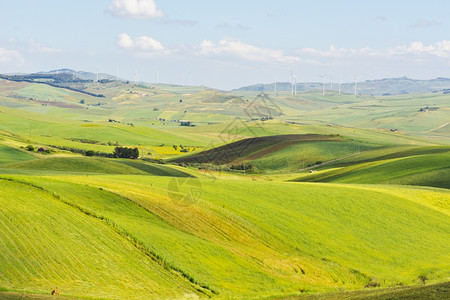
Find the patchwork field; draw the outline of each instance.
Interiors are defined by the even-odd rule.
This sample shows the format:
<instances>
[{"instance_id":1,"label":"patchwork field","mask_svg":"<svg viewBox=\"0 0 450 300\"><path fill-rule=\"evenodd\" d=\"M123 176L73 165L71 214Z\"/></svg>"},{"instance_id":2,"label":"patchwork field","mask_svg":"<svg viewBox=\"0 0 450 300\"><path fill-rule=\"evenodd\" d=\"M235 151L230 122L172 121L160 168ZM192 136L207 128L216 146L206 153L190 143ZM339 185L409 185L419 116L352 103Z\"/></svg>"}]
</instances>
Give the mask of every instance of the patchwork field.
<instances>
[{"instance_id":1,"label":"patchwork field","mask_svg":"<svg viewBox=\"0 0 450 300\"><path fill-rule=\"evenodd\" d=\"M163 85L134 85L121 82L89 83L82 92L35 83L0 81L0 299L45 299L56 286L64 299L406 299L446 299L450 275L450 138L447 131L449 118L448 95L428 94L389 96L361 96L329 94L324 97L314 91L302 92L295 96L282 92L273 95L246 91L223 92L206 88ZM138 159L113 158L116 147L137 148ZM439 107L431 111L419 110L428 106ZM85 93L105 95L97 97Z\"/></svg>"}]
</instances>

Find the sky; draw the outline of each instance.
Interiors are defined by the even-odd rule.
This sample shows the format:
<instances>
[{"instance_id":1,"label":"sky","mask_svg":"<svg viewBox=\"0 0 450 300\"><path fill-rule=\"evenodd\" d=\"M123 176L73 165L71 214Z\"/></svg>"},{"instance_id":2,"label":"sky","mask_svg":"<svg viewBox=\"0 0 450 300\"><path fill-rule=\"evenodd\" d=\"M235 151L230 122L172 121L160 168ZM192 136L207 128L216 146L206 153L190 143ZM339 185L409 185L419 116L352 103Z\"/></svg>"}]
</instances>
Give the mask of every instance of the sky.
<instances>
[{"instance_id":1,"label":"sky","mask_svg":"<svg viewBox=\"0 0 450 300\"><path fill-rule=\"evenodd\" d=\"M350 82L356 77L360 80L366 80L405 76L417 79L427 79L439 77L450 77L450 1L444 0L415 1L321 0L314 1L292 0L229 0L225 1L213 0L0 0L0 73L28 73L66 68L94 72L100 71L132 80L188 85L201 85L228 90L252 84L291 81L291 73L300 81L321 81L320 75L327 75L327 80Z\"/></svg>"}]
</instances>

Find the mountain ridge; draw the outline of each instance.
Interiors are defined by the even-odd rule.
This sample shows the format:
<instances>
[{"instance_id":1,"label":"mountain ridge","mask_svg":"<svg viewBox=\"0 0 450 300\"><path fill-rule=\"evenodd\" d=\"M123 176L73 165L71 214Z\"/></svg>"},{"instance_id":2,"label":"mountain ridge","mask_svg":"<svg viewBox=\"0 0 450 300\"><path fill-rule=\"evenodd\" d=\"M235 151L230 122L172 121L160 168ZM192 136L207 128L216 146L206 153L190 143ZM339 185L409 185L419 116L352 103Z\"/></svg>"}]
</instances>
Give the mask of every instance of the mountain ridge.
<instances>
[{"instance_id":1,"label":"mountain ridge","mask_svg":"<svg viewBox=\"0 0 450 300\"><path fill-rule=\"evenodd\" d=\"M404 76L402 77L377 79L361 81L356 83L357 94L380 95L391 95L415 93L440 92L446 89L450 88L450 78L439 77L432 79L423 80L419 79L414 79ZM264 84L260 83L252 85L244 86L232 91L275 91L275 83ZM297 92L300 92L310 90L322 90L322 83L318 82L300 82L296 84ZM292 86L291 82L276 82L276 90L279 92L291 91ZM353 82L341 83L341 92L353 94L355 87L355 83ZM333 82L333 92L339 92L339 82ZM330 92L331 83L329 81L325 83L325 92Z\"/></svg>"},{"instance_id":2,"label":"mountain ridge","mask_svg":"<svg viewBox=\"0 0 450 300\"><path fill-rule=\"evenodd\" d=\"M433 79L415 79L404 76L391 78L373 79L356 82L356 93L359 95L368 95L381 96L396 95L418 93L448 93L450 89L450 78L442 77L437 77ZM67 83L85 81L115 81L132 82L129 80L105 73L96 73L84 71L78 71L68 68L62 68L60 69L30 73L0 74L0 78L18 81L22 81L23 78L30 79L37 83L36 78L52 76L52 79L61 80ZM258 83L228 90L232 92L290 92L292 89L292 82L273 82L271 83ZM355 94L355 82L347 82L343 83L326 81L325 84L325 93L338 93L340 91L345 94ZM300 82L296 83L296 92L316 90L322 91L323 86L321 82ZM141 80L140 83L148 83Z\"/></svg>"}]
</instances>

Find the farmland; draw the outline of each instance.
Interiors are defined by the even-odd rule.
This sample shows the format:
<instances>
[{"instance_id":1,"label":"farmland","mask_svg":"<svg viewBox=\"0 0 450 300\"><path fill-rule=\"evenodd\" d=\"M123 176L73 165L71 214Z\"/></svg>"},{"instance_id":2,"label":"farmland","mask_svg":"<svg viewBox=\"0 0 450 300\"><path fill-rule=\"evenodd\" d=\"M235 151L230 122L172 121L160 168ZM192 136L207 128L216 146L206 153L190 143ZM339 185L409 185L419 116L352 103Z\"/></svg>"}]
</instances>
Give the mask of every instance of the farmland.
<instances>
[{"instance_id":1,"label":"farmland","mask_svg":"<svg viewBox=\"0 0 450 300\"><path fill-rule=\"evenodd\" d=\"M0 79L0 292L0 296L9 299L43 299L57 286L62 298L129 299L346 299L382 299L386 295L445 295L450 277L450 220L450 179L449 94L417 94L384 96L322 95L315 90L292 95L284 91L275 94L246 91L226 92L207 88L164 85L136 85L123 82L88 83L84 91L101 97L39 83L17 82ZM139 159L112 158L116 147L138 148ZM440 107L431 111L419 110L424 107ZM182 125L180 120L188 120L192 126Z\"/></svg>"},{"instance_id":2,"label":"farmland","mask_svg":"<svg viewBox=\"0 0 450 300\"><path fill-rule=\"evenodd\" d=\"M203 195L194 201L182 196L189 193L194 184L179 184L178 191L167 190L173 179L158 177L151 178L139 176L79 176L25 177L14 175L6 185L31 184L26 190L39 188L60 203L55 206L55 214L63 209L84 214L95 223L104 220L106 226L126 233L139 248L146 249L165 264L195 279L196 283L220 295L251 297L276 294L282 288L285 292L294 293L299 290L325 291L342 286L349 288L362 288L374 280L385 286L417 283L421 274L433 280L449 276L445 271L449 247L446 237L449 208L439 204L450 196L447 191L435 190L425 204L415 200L392 195L391 187L379 187L375 192L360 186L319 185L269 182L246 182L224 180L212 183L210 179L197 179ZM58 286L69 294L79 288L77 284L56 278ZM414 188L404 187L402 193L415 193ZM38 272L45 272L46 268L40 267ZM30 266L18 266L19 270ZM110 296L118 295L111 290ZM78 270L80 276L86 271ZM240 285L243 281L248 282L245 286ZM340 236L330 240L329 236ZM258 207L251 206L257 201ZM18 227L18 231L27 231ZM6 257L7 262L13 257Z\"/></svg>"}]
</instances>

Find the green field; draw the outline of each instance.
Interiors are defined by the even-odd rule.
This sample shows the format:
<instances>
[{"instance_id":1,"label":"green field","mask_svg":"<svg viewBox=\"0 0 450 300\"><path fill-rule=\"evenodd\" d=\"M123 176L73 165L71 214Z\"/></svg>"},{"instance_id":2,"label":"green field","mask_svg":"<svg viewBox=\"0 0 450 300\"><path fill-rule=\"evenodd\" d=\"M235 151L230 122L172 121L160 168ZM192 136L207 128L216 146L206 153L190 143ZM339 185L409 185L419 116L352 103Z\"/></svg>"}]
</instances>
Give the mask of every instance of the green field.
<instances>
[{"instance_id":1,"label":"green field","mask_svg":"<svg viewBox=\"0 0 450 300\"><path fill-rule=\"evenodd\" d=\"M186 173L170 167L156 164L150 164L143 162L138 162L123 160L117 160L113 161L103 158L73 157L51 157L37 160L10 164L3 166L4 169L9 170L29 170L50 172L79 173L88 173L119 174L150 175L163 176L182 177L191 176Z\"/></svg>"},{"instance_id":2,"label":"green field","mask_svg":"<svg viewBox=\"0 0 450 300\"><path fill-rule=\"evenodd\" d=\"M5 145L0 144L0 165L3 165L15 162L19 162L32 160L36 158L35 157L26 153L15 148L9 147Z\"/></svg>"},{"instance_id":3,"label":"green field","mask_svg":"<svg viewBox=\"0 0 450 300\"><path fill-rule=\"evenodd\" d=\"M84 91L106 96L102 98L43 84L0 80L0 299L45 299L56 286L61 292L61 299L406 299L445 299L450 275L450 179L449 94L427 94L385 96L321 95L315 91L303 92L294 96L284 92L271 95L248 92L224 92L206 88L163 85L136 85L119 82L87 83ZM116 146L138 148L139 159L109 158ZM28 144L47 151L26 151ZM93 157L82 156L88 150L100 152ZM195 126L181 126L179 120L189 120ZM418 111L426 106L440 107L433 111Z\"/></svg>"},{"instance_id":4,"label":"green field","mask_svg":"<svg viewBox=\"0 0 450 300\"><path fill-rule=\"evenodd\" d=\"M178 279L168 270L131 244L122 234L98 218L90 217L82 212L63 203L56 197L43 190L16 182L1 180L2 187L0 194L2 199L1 208L1 269L3 288L44 293L49 293L53 287L57 286L68 294L88 295L92 297L112 296L117 297L126 297L130 295L138 299L137 295L162 296L167 297L181 295L185 293L196 293L183 278Z\"/></svg>"},{"instance_id":5,"label":"green field","mask_svg":"<svg viewBox=\"0 0 450 300\"><path fill-rule=\"evenodd\" d=\"M448 208L435 203L449 198L448 191L433 190L433 199L425 199L426 203L394 195L390 188L386 187L371 191L367 187L266 182L196 179L202 190L201 197L192 201L182 195L190 193L193 185L180 183L178 191L169 190L172 179L161 177L133 176L62 176L54 177L12 177L19 182L26 181L42 189L61 202L55 209L60 212L65 204L65 210L81 211L94 222L103 219L109 227L124 232L132 238L138 250L146 249L170 267L179 270L195 282L220 296L247 297L293 293L301 289L311 291L326 291L342 287L347 289L362 288L374 279L384 286L417 283L420 275L426 275L432 280L441 280L450 275L446 270L450 245L447 238L448 228ZM70 293L75 293L75 283L71 283L73 289L66 289L64 280L54 279L55 284ZM403 193L416 193L416 189L404 187ZM17 248L18 256L30 255ZM15 289L22 289L26 286L16 285ZM12 257L6 257L4 261L11 261ZM15 244L5 244L6 249ZM110 291L109 297L115 296L114 292Z\"/></svg>"},{"instance_id":6,"label":"green field","mask_svg":"<svg viewBox=\"0 0 450 300\"><path fill-rule=\"evenodd\" d=\"M445 151L447 152L430 154L404 156L399 158L383 159L377 161L355 164L346 167L334 168L309 175L300 177L298 181L353 183L399 184L431 186L450 189L450 151Z\"/></svg>"},{"instance_id":7,"label":"green field","mask_svg":"<svg viewBox=\"0 0 450 300\"><path fill-rule=\"evenodd\" d=\"M401 287L390 289L383 289L372 291L364 291L341 293L311 296L311 295L287 297L284 297L280 299L287 300L303 300L301 299L310 300L359 300L363 299L376 300L386 300L390 299L405 300L415 299L416 300L435 300L448 299L450 296L450 283L436 284L427 286L409 287Z\"/></svg>"}]
</instances>

